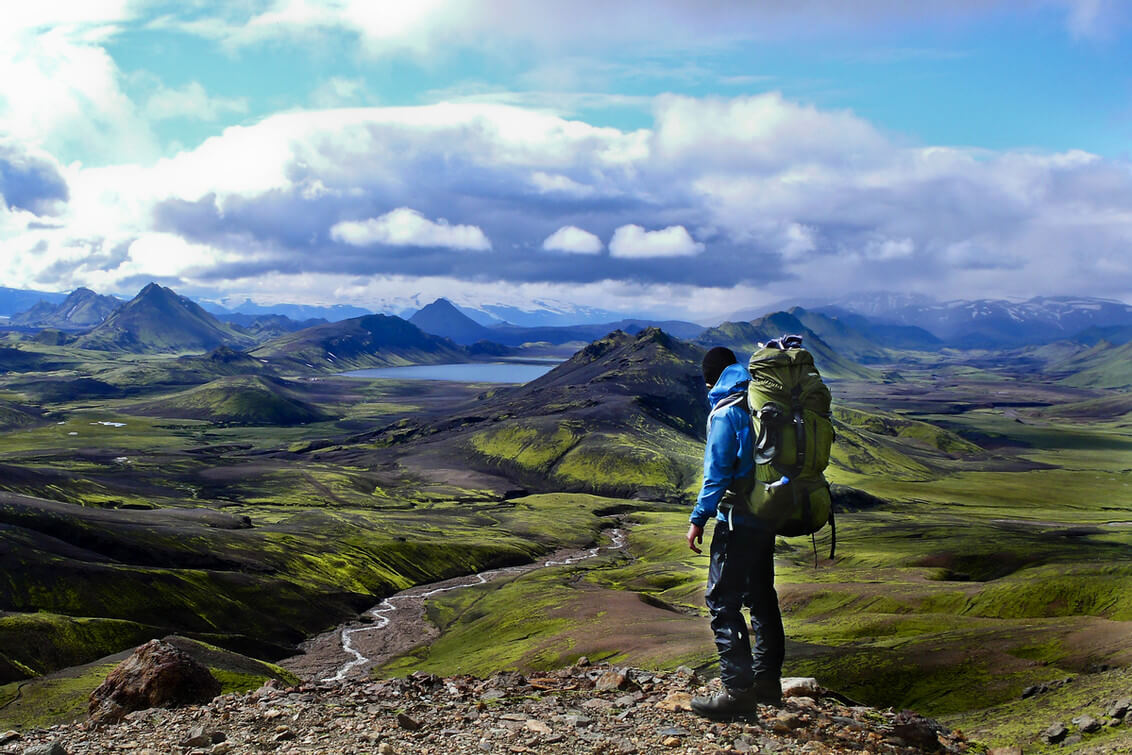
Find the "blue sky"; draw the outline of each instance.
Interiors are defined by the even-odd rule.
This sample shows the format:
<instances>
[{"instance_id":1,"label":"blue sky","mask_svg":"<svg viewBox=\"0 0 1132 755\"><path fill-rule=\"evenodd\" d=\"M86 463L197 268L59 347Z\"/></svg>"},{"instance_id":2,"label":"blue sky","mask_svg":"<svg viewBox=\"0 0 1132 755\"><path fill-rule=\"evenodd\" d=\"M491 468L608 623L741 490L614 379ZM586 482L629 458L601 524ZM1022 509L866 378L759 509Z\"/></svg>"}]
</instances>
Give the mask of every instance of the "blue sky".
<instances>
[{"instance_id":1,"label":"blue sky","mask_svg":"<svg viewBox=\"0 0 1132 755\"><path fill-rule=\"evenodd\" d=\"M810 297L886 288L950 297L1086 294L1132 299L1132 168L1132 48L1125 4L1101 1L899 3L894 0L778 3L554 2L423 0L418 3L294 0L182 4L110 0L22 10L0 40L0 224L0 284L57 290L83 285L124 294L150 278L211 298L338 302L393 309L443 295L466 304L551 301L700 319L782 298L782 286L804 280Z\"/></svg>"}]
</instances>

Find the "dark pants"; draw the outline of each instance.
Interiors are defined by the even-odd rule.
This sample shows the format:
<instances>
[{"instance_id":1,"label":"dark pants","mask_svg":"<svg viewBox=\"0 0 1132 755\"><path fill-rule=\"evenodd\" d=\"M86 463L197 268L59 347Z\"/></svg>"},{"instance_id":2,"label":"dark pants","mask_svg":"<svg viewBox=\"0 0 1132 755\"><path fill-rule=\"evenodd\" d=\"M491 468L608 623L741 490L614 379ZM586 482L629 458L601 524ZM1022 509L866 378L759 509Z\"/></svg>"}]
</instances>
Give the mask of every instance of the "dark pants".
<instances>
[{"instance_id":1,"label":"dark pants","mask_svg":"<svg viewBox=\"0 0 1132 755\"><path fill-rule=\"evenodd\" d=\"M720 658L720 676L725 686L731 689L743 689L751 687L755 679L779 679L785 651L785 641L777 594L774 588L773 533L755 528L737 526L731 532L725 523L717 521L711 541L709 575L706 596L706 604L712 616L711 624ZM745 605L750 608L751 626L749 634L741 609ZM751 633L755 638L753 653L750 639Z\"/></svg>"}]
</instances>

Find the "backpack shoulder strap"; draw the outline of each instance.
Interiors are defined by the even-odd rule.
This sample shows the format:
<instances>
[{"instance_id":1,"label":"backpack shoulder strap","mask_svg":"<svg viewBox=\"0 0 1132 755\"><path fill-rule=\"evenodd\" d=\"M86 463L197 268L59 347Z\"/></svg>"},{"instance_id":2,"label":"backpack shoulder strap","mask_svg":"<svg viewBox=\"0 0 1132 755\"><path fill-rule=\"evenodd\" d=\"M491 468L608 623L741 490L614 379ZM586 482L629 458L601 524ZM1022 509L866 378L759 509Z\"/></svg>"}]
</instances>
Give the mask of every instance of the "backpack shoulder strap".
<instances>
[{"instance_id":1,"label":"backpack shoulder strap","mask_svg":"<svg viewBox=\"0 0 1132 755\"><path fill-rule=\"evenodd\" d=\"M707 422L708 433L710 431L712 421L718 413L733 406L740 406L747 412L747 393L744 389L744 391L726 396L715 405L709 414Z\"/></svg>"}]
</instances>

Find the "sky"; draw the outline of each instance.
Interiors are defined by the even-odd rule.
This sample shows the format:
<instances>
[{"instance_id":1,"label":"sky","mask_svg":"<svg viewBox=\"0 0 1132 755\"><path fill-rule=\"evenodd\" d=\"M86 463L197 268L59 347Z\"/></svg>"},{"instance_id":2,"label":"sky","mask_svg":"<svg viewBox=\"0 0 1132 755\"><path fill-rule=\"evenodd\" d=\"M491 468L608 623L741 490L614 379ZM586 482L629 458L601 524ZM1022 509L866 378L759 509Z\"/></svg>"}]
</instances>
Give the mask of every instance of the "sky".
<instances>
[{"instance_id":1,"label":"sky","mask_svg":"<svg viewBox=\"0 0 1132 755\"><path fill-rule=\"evenodd\" d=\"M0 34L0 286L58 291L79 287L130 297L151 280L217 302L352 304L376 311L399 311L444 296L463 305L583 307L712 323L730 312L786 301L832 300L880 290L956 299L1083 295L1132 300L1132 9L1120 0L857 0L734 1L604 0L241 0L237 1L43 0L9 7Z\"/></svg>"}]
</instances>

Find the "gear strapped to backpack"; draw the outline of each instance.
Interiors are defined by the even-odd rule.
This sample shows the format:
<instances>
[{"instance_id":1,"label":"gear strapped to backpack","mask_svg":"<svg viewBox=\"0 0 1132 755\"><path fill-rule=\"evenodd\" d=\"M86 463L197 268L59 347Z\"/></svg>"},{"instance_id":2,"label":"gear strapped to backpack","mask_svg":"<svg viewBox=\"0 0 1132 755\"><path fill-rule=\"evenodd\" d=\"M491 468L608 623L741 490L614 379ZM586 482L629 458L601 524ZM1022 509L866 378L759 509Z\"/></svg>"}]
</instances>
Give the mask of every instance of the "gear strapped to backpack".
<instances>
[{"instance_id":1,"label":"gear strapped to backpack","mask_svg":"<svg viewBox=\"0 0 1132 755\"><path fill-rule=\"evenodd\" d=\"M834 535L829 558L835 556L836 532L829 486L824 476L834 436L830 410L831 395L814 364L812 355L802 347L802 337L791 335L763 344L751 356L748 367L750 378L746 400L755 437L755 476L728 503L773 524L776 534L789 537L816 533L828 522Z\"/></svg>"}]
</instances>

